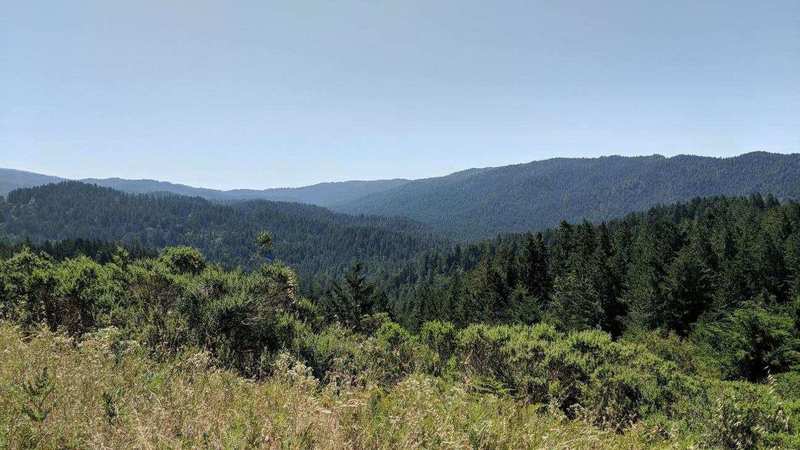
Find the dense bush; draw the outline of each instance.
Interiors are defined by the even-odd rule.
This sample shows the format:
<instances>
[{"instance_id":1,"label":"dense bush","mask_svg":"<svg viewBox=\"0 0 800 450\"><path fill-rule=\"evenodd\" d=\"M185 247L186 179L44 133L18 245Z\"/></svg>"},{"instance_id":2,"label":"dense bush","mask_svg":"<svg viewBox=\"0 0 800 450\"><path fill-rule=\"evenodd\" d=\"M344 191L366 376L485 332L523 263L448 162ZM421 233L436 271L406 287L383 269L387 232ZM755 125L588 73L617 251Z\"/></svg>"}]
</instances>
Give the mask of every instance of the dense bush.
<instances>
[{"instance_id":1,"label":"dense bush","mask_svg":"<svg viewBox=\"0 0 800 450\"><path fill-rule=\"evenodd\" d=\"M705 439L709 444L725 448L752 448L761 447L785 448L799 444L798 430L791 427L787 409L781 400L769 387L741 382L725 382L712 389L711 403L705 408L698 411L705 411Z\"/></svg>"},{"instance_id":2,"label":"dense bush","mask_svg":"<svg viewBox=\"0 0 800 450\"><path fill-rule=\"evenodd\" d=\"M707 324L697 330L696 337L720 362L724 377L731 379L744 379L752 381L762 381L772 374L784 372L800 364L800 337L795 320L791 315L770 310L757 303L751 303L733 311L720 321Z\"/></svg>"},{"instance_id":3,"label":"dense bush","mask_svg":"<svg viewBox=\"0 0 800 450\"><path fill-rule=\"evenodd\" d=\"M0 354L4 355L0 370L0 448L315 448L336 450L346 448L450 448L503 449L532 448L638 448L666 442L647 428L635 427L622 434L596 428L580 420L567 422L506 397L474 394L460 385L415 373L390 387L349 387L320 383L302 362L285 354L279 355L270 370L273 374L257 383L215 366L207 353L191 348L174 357L159 361L147 357L146 352L112 329L104 329L76 341L61 335L39 330L26 334L7 324L0 324ZM673 442L691 442L684 438Z\"/></svg>"},{"instance_id":4,"label":"dense bush","mask_svg":"<svg viewBox=\"0 0 800 450\"><path fill-rule=\"evenodd\" d=\"M610 341L608 334L592 331L564 335L545 325L530 327L488 327L479 325L466 328L459 336L459 354L464 355L461 368L469 376L476 377L479 386L495 386L525 401L556 406L569 417L590 416L600 425L622 429L641 418L657 413L673 415L675 402L697 396L700 392L694 382L672 364L657 357L638 346Z\"/></svg>"},{"instance_id":5,"label":"dense bush","mask_svg":"<svg viewBox=\"0 0 800 450\"><path fill-rule=\"evenodd\" d=\"M435 375L442 375L447 372L453 370L457 360L455 354L457 342L457 331L453 324L448 322L434 321L430 322L426 322L421 328L419 335L421 343L428 352L429 364L425 370Z\"/></svg>"}]
</instances>

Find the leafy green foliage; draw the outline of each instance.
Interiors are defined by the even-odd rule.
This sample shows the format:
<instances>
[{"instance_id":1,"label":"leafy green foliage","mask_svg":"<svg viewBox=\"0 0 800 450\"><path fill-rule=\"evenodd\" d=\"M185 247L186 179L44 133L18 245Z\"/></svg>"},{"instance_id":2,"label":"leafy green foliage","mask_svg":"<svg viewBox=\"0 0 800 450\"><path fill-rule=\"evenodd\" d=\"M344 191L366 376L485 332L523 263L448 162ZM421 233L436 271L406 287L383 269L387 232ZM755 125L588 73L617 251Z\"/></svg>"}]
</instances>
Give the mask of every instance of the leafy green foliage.
<instances>
[{"instance_id":1,"label":"leafy green foliage","mask_svg":"<svg viewBox=\"0 0 800 450\"><path fill-rule=\"evenodd\" d=\"M170 247L165 249L160 255L160 259L174 274L191 274L196 275L202 272L206 266L206 262L203 256L198 250L185 246L183 247Z\"/></svg>"},{"instance_id":2,"label":"leafy green foliage","mask_svg":"<svg viewBox=\"0 0 800 450\"><path fill-rule=\"evenodd\" d=\"M708 425L705 430L705 439L709 444L723 448L744 449L764 447L775 448L790 448L798 443L798 432L792 430L786 408L781 405L781 400L768 387L739 382L725 383L717 388L711 399L711 409L706 411Z\"/></svg>"},{"instance_id":3,"label":"leafy green foliage","mask_svg":"<svg viewBox=\"0 0 800 450\"><path fill-rule=\"evenodd\" d=\"M698 331L696 336L721 363L724 376L730 379L744 379L752 381L763 381L771 374L785 372L794 367L800 368L800 335L797 331L797 324L791 316L767 309L763 304L751 303L733 311L720 321L704 325Z\"/></svg>"},{"instance_id":4,"label":"leafy green foliage","mask_svg":"<svg viewBox=\"0 0 800 450\"><path fill-rule=\"evenodd\" d=\"M272 249L273 243L273 238L271 234L267 231L262 231L257 234L256 238L256 242L263 253L268 253Z\"/></svg>"}]
</instances>

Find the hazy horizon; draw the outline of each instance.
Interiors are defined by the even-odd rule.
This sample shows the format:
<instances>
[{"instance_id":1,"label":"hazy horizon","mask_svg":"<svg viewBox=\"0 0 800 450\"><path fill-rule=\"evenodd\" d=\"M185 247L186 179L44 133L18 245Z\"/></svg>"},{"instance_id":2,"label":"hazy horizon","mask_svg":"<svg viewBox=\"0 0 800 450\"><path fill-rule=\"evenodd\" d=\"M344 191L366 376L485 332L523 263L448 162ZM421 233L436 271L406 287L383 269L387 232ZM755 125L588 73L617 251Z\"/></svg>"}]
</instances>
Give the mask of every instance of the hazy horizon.
<instances>
[{"instance_id":1,"label":"hazy horizon","mask_svg":"<svg viewBox=\"0 0 800 450\"><path fill-rule=\"evenodd\" d=\"M659 157L670 158L681 156L692 156L716 158L735 158L751 153L763 152L772 154L789 155L800 154L800 152L772 152L764 150L755 150L727 156L720 156L682 153L671 155L656 154L626 155L613 154L584 157L555 157L512 163L500 166L465 167L451 172L426 177L414 178L387 178L324 180L307 184L292 186L280 186L250 187L246 186L226 188L202 185L197 185L185 183L171 179L139 178L129 178L112 175L97 175L82 177L69 177L54 173L46 173L34 170L0 166L0 169L8 169L61 178L68 180L79 181L90 179L106 180L111 179L116 179L128 181L146 181L163 182L178 185L182 185L194 188L209 189L223 191L248 190L264 190L295 189L324 184L355 182L386 181L397 180L413 181L422 179L444 177L452 174L470 170L490 169L497 167L520 165L556 159L591 159L616 157L633 158Z\"/></svg>"},{"instance_id":2,"label":"hazy horizon","mask_svg":"<svg viewBox=\"0 0 800 450\"><path fill-rule=\"evenodd\" d=\"M786 0L761 4L743 1L673 2L662 4L624 0L577 5L543 1L463 1L376 3L348 1L334 3L201 2L104 2L93 0L59 3L35 1L10 3L0 21L0 64L11 69L0 72L0 166L72 178L152 179L217 189L295 187L331 181L433 177L473 167L499 166L551 158L641 154L727 156L762 150L777 153L800 152L800 3Z\"/></svg>"}]
</instances>

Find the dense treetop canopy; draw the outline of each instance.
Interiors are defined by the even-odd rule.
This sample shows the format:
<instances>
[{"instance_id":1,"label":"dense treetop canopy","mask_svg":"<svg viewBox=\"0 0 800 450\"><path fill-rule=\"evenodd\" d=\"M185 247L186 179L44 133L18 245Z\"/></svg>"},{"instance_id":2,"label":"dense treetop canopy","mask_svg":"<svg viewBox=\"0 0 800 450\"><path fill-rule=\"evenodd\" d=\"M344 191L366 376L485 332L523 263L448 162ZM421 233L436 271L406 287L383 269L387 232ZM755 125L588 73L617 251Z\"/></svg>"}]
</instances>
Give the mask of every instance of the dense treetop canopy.
<instances>
[{"instance_id":1,"label":"dense treetop canopy","mask_svg":"<svg viewBox=\"0 0 800 450\"><path fill-rule=\"evenodd\" d=\"M186 245L198 248L210 259L231 267L253 268L266 256L284 261L297 269L300 274L308 279L308 285L344 272L353 263L358 261L379 266L412 258L421 251L447 245L446 241L431 234L425 226L407 219L337 214L319 207L294 203L255 201L225 205L199 198L164 194L135 195L77 182L65 182L13 191L0 205L0 232L12 239L28 239L35 241L87 238L123 243L130 246L159 249L171 245ZM266 255L256 242L258 234L267 229L274 239L274 244Z\"/></svg>"}]
</instances>

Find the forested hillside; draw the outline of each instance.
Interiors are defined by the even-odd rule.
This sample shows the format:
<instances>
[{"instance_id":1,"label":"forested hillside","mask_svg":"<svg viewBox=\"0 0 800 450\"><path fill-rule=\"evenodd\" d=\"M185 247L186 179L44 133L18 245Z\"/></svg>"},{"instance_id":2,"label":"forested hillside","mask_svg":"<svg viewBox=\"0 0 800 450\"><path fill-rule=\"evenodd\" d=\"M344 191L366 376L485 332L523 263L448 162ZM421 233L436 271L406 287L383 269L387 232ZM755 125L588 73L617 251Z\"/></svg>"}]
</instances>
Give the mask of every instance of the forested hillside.
<instances>
[{"instance_id":1,"label":"forested hillside","mask_svg":"<svg viewBox=\"0 0 800 450\"><path fill-rule=\"evenodd\" d=\"M409 181L401 179L365 181L328 182L296 188L248 189L220 190L195 187L162 181L141 179L103 178L85 178L76 181L110 188L124 192L141 194L166 193L202 198L219 202L235 202L253 200L265 200L303 203L326 207L350 202L362 197L400 186ZM0 169L0 195L5 195L12 190L65 181L65 179L41 174L9 169Z\"/></svg>"},{"instance_id":2,"label":"forested hillside","mask_svg":"<svg viewBox=\"0 0 800 450\"><path fill-rule=\"evenodd\" d=\"M0 434L0 446L13 448L160 447L279 448L732 448L798 448L800 444L800 204L755 196L748 198L715 198L658 208L606 224L564 224L542 235L513 235L451 251L433 251L398 277L397 296L381 294L381 285L368 279L357 264L323 296L305 297L298 292L295 272L280 263L264 261L251 271L226 271L190 247L168 247L157 256L135 255L119 250L105 263L83 256L60 259L23 247L0 259ZM134 212L135 202L147 200L93 187ZM34 204L39 196L14 196L11 200ZM76 195L87 186L68 183Z\"/></svg>"},{"instance_id":3,"label":"forested hillside","mask_svg":"<svg viewBox=\"0 0 800 450\"><path fill-rule=\"evenodd\" d=\"M605 157L581 159L554 159L501 167L466 171L439 178L417 180L387 191L371 195L337 207L337 211L388 216L401 215L427 224L454 237L468 239L492 237L501 232L520 232L554 226L561 221L606 220L661 204L685 201L698 196L729 195L746 195L754 192L771 193L781 198L800 198L800 154L785 155L756 152L732 158L714 158L694 156Z\"/></svg>"},{"instance_id":4,"label":"forested hillside","mask_svg":"<svg viewBox=\"0 0 800 450\"><path fill-rule=\"evenodd\" d=\"M607 220L660 204L669 204L697 197L721 195L732 196L754 193L772 194L782 199L800 199L800 154L785 155L757 152L730 158L687 156L610 157L571 159L560 158L508 166L468 170L441 177L410 181L402 179L324 183L298 188L220 191L151 180L128 180L116 178L80 180L130 193L169 193L200 197L217 202L234 202L258 199L304 203L327 207L343 213L408 218L431 226L432 230L456 239L469 240L494 237L497 233L518 232L542 229L557 225L560 221ZM0 171L0 195L14 187L25 187L53 182L57 178L17 171Z\"/></svg>"},{"instance_id":5,"label":"forested hillside","mask_svg":"<svg viewBox=\"0 0 800 450\"><path fill-rule=\"evenodd\" d=\"M356 217L334 213L319 207L292 203L256 201L225 205L198 198L172 195L135 195L76 182L66 182L14 191L0 205L0 231L12 239L30 239L34 241L83 238L116 241L139 247L158 249L171 245L188 245L201 249L211 260L233 266L254 267L266 257L279 259L295 267L309 282L340 273L356 260L379 267L400 263L424 250L445 244L425 231L425 227L408 220L373 217ZM273 251L267 255L260 254L254 238L262 230L270 231L274 239Z\"/></svg>"},{"instance_id":6,"label":"forested hillside","mask_svg":"<svg viewBox=\"0 0 800 450\"><path fill-rule=\"evenodd\" d=\"M748 198L706 198L632 214L622 219L600 224L563 222L559 227L535 234L505 235L493 240L425 254L384 282L384 291L390 294L388 308L399 321L413 330L428 320L446 320L463 325L471 323L532 323L547 321L563 329L603 329L616 337L630 330L660 329L684 336L710 331L704 326L732 314L792 314L793 301L800 298L800 204L792 202L781 204L773 197L756 194Z\"/></svg>"},{"instance_id":7,"label":"forested hillside","mask_svg":"<svg viewBox=\"0 0 800 450\"><path fill-rule=\"evenodd\" d=\"M94 184L130 193L152 193L165 192L182 195L200 197L215 201L232 202L254 200L264 200L305 203L319 206L328 207L353 201L359 198L403 185L408 180L399 180L352 181L323 183L297 188L276 188L260 190L250 189L236 189L226 191L193 187L165 182L149 180L130 180L115 178L106 179L84 179L79 181L90 184Z\"/></svg>"}]
</instances>

